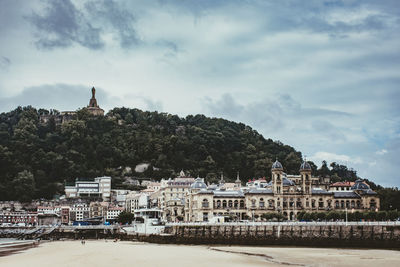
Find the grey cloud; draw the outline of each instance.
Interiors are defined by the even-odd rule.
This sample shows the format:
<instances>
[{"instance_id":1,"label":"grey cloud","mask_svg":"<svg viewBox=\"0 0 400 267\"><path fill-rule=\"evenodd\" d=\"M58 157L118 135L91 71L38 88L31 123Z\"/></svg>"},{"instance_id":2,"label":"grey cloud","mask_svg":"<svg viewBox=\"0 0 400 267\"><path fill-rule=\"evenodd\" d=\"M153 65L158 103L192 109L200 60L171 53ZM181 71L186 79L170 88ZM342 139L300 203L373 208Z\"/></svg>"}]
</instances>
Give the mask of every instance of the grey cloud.
<instances>
[{"instance_id":1,"label":"grey cloud","mask_svg":"<svg viewBox=\"0 0 400 267\"><path fill-rule=\"evenodd\" d=\"M91 86L62 84L47 85L43 85L25 88L22 92L15 96L11 97L0 97L0 112L5 112L13 109L19 106L25 106L30 105L37 108L56 109L63 111L67 110L75 110L79 108L85 107L88 105L91 94ZM108 95L109 94L100 88L96 88L96 97L101 108L106 109L113 106L117 101Z\"/></svg>"},{"instance_id":2,"label":"grey cloud","mask_svg":"<svg viewBox=\"0 0 400 267\"><path fill-rule=\"evenodd\" d=\"M153 111L159 111L163 110L163 103L160 101L154 100L150 98L145 97L141 96L143 97L139 97L146 105L147 109Z\"/></svg>"},{"instance_id":3,"label":"grey cloud","mask_svg":"<svg viewBox=\"0 0 400 267\"><path fill-rule=\"evenodd\" d=\"M78 10L70 0L66 0L64 1L51 1L47 2L44 14L34 13L26 17L38 30L38 39L36 43L39 48L48 49L71 46L75 43L91 49L101 49L104 45L101 39L100 33L101 29L93 27L91 23L85 17L83 13Z\"/></svg>"},{"instance_id":4,"label":"grey cloud","mask_svg":"<svg viewBox=\"0 0 400 267\"><path fill-rule=\"evenodd\" d=\"M198 17L205 16L212 12L232 10L237 13L236 6L241 5L240 11L243 15L250 14L253 16L258 13L259 16L264 18L264 31L269 32L276 32L298 30L305 30L326 33L333 37L345 37L347 32L357 32L377 30L387 27L397 27L400 25L399 21L393 22L392 17L399 17L397 13L392 11L400 9L398 3L391 1L305 1L300 2L291 0L272 1L255 0L251 1L185 1L177 3L176 1L159 1L165 5L172 5L182 10L186 10ZM345 10L352 10L356 12L363 8L369 8L380 12L380 14L371 14L355 22L340 21L332 22L328 20L330 12Z\"/></svg>"},{"instance_id":5,"label":"grey cloud","mask_svg":"<svg viewBox=\"0 0 400 267\"><path fill-rule=\"evenodd\" d=\"M303 126L310 124L316 119L312 125L313 131L317 130L322 134L329 133L330 138L337 140L345 140L345 136L336 128L331 124L327 122L323 125L323 119L334 118L339 118L351 116L351 114L339 111L328 110L321 108L305 108L298 102L293 99L290 95L284 94L280 94L269 98L243 105L239 103L233 98L231 94L223 94L221 98L215 101L208 97L203 100L205 112L213 116L219 116L238 121L248 122L253 126L269 131L279 131L285 128L292 128L295 121L299 122L302 121Z\"/></svg>"},{"instance_id":6,"label":"grey cloud","mask_svg":"<svg viewBox=\"0 0 400 267\"><path fill-rule=\"evenodd\" d=\"M3 56L1 57L0 58L0 69L6 70L11 64L11 60L8 58Z\"/></svg>"},{"instance_id":7,"label":"grey cloud","mask_svg":"<svg viewBox=\"0 0 400 267\"><path fill-rule=\"evenodd\" d=\"M312 129L320 134L321 134L328 137L333 141L346 141L346 137L345 136L339 129L329 122L327 121L317 120L312 122Z\"/></svg>"},{"instance_id":8,"label":"grey cloud","mask_svg":"<svg viewBox=\"0 0 400 267\"><path fill-rule=\"evenodd\" d=\"M111 25L112 29L118 32L118 37L122 48L130 48L140 43L140 40L135 29L134 28L135 18L132 13L127 10L120 1L116 2L111 0L105 0L101 1L90 1L85 4L86 9L91 16L95 20L103 20L107 24Z\"/></svg>"},{"instance_id":9,"label":"grey cloud","mask_svg":"<svg viewBox=\"0 0 400 267\"><path fill-rule=\"evenodd\" d=\"M90 22L86 21L83 14L79 11L76 8L71 1L68 0L64 1L55 1L49 2L44 15L34 13L30 16L27 17L39 31L39 38L36 43L41 48L50 49L60 47L66 47L72 45L73 43L77 43L87 48L96 49L103 47L103 43L100 39L100 29L93 27Z\"/></svg>"},{"instance_id":10,"label":"grey cloud","mask_svg":"<svg viewBox=\"0 0 400 267\"><path fill-rule=\"evenodd\" d=\"M38 29L36 45L40 48L49 49L68 47L74 44L78 44L84 47L95 50L101 49L106 45L102 37L103 34L110 32L116 36L122 48L130 48L140 43L140 40L134 27L135 19L132 13L125 8L121 2L109 1L92 1L86 2L83 9L79 9L69 0L63 1L47 1L43 12L34 12L30 15L25 17Z\"/></svg>"}]
</instances>

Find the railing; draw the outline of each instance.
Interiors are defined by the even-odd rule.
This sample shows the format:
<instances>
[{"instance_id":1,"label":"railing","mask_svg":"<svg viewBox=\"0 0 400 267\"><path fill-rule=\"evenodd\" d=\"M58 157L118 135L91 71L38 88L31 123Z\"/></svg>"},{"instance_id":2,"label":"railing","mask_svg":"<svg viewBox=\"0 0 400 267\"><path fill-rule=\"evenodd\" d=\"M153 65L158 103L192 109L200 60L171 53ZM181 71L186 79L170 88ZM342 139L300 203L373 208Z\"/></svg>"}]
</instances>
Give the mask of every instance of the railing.
<instances>
[{"instance_id":1,"label":"railing","mask_svg":"<svg viewBox=\"0 0 400 267\"><path fill-rule=\"evenodd\" d=\"M173 223L173 222L164 224L167 226L247 226L261 226L270 225L275 226L273 225L303 226L301 225L308 226L314 226L312 225L319 226L329 225L346 226L361 226L365 225L378 226L400 226L400 221L388 221L366 222L347 222L343 221L337 222L289 222L291 221L283 222L254 222L251 221L247 222L228 222L222 223L200 222L177 222Z\"/></svg>"},{"instance_id":2,"label":"railing","mask_svg":"<svg viewBox=\"0 0 400 267\"><path fill-rule=\"evenodd\" d=\"M117 225L90 225L70 226L62 225L64 226L60 226L59 229L64 229L68 230L75 229L117 229L121 226Z\"/></svg>"}]
</instances>

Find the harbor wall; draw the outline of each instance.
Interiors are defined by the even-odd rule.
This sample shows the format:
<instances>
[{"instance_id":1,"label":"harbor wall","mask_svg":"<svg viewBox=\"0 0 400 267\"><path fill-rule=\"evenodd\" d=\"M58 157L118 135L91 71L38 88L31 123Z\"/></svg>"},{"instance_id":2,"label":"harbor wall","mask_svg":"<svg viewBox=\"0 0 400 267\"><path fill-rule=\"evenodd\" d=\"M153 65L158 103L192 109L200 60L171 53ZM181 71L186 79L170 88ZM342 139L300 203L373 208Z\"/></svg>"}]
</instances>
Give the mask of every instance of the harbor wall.
<instances>
[{"instance_id":1,"label":"harbor wall","mask_svg":"<svg viewBox=\"0 0 400 267\"><path fill-rule=\"evenodd\" d=\"M143 241L159 243L190 244L212 244L235 245L272 245L326 247L348 247L383 248L400 249L400 226L376 225L269 225L181 225L166 227L164 235L139 236L139 240Z\"/></svg>"}]
</instances>

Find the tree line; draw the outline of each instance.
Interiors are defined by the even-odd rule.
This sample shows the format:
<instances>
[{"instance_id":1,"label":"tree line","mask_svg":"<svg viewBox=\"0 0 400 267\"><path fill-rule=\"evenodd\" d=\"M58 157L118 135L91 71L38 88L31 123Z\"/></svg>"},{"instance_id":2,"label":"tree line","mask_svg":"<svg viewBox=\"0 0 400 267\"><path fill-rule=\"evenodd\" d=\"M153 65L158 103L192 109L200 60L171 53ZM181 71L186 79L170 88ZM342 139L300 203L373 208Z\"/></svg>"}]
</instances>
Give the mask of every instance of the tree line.
<instances>
[{"instance_id":1,"label":"tree line","mask_svg":"<svg viewBox=\"0 0 400 267\"><path fill-rule=\"evenodd\" d=\"M282 163L287 173L298 174L303 155L292 147L271 139L267 139L250 127L242 123L237 123L219 118L210 118L203 115L190 115L183 118L176 115L165 113L142 111L138 109L116 108L110 110L106 116L92 116L84 109L79 110L72 120L60 124L57 120L59 112L55 110L36 109L29 107L19 107L12 111L0 114L0 200L15 200L26 201L39 198L50 198L63 193L65 183L71 183L78 177L91 178L104 175L112 176L113 187L125 187L124 182L130 177L159 179L178 176L180 170L184 170L193 177L204 177L208 183L216 182L223 173L225 180L235 180L238 171L243 182L253 178L270 177L271 165L277 159ZM357 172L343 165L324 162L320 168L310 161L313 175L332 177L332 180L356 180ZM141 163L150 164L145 172L135 172L135 166ZM39 119L45 114L49 118L45 124ZM399 191L390 191L394 197Z\"/></svg>"}]
</instances>

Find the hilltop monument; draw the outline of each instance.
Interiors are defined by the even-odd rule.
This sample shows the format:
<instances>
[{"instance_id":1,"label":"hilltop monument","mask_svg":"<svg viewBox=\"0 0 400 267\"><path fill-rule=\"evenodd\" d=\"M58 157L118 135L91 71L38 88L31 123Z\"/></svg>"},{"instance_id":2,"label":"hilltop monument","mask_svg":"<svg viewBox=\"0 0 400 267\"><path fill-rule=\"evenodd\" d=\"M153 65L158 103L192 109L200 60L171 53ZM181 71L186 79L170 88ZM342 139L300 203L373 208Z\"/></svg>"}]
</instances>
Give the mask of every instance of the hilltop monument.
<instances>
[{"instance_id":1,"label":"hilltop monument","mask_svg":"<svg viewBox=\"0 0 400 267\"><path fill-rule=\"evenodd\" d=\"M90 100L89 104L86 109L88 110L88 112L94 115L99 116L103 116L104 114L104 110L100 108L95 97L96 90L93 86L92 88L92 96Z\"/></svg>"}]
</instances>

